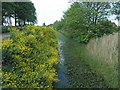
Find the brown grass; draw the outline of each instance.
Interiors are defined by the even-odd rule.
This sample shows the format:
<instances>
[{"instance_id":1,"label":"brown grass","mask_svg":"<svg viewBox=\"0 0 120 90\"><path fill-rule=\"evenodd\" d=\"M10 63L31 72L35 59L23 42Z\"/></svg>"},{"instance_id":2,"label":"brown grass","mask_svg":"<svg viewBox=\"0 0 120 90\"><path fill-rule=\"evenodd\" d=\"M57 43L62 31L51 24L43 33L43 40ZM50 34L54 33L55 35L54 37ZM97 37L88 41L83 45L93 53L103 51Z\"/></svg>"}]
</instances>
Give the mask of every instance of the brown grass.
<instances>
[{"instance_id":1,"label":"brown grass","mask_svg":"<svg viewBox=\"0 0 120 90\"><path fill-rule=\"evenodd\" d=\"M109 87L113 88L111 87L117 87L118 85L118 33L113 33L115 34L108 35L104 35L103 37L95 39L90 40L90 41L86 46L88 56L90 57L92 61L90 61L90 59L87 61L90 65L93 70L104 77L105 79L105 80L109 86Z\"/></svg>"}]
</instances>

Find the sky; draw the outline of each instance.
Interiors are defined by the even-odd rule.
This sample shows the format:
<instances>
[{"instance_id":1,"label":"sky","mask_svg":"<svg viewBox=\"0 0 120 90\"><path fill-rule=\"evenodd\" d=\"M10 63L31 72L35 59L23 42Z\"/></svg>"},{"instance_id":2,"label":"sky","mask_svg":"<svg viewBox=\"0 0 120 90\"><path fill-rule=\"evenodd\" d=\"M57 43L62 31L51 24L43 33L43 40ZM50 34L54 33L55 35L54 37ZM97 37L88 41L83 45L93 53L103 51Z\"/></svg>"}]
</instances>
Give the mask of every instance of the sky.
<instances>
[{"instance_id":1,"label":"sky","mask_svg":"<svg viewBox=\"0 0 120 90\"><path fill-rule=\"evenodd\" d=\"M57 20L60 20L63 15L63 11L64 13L68 8L68 6L69 8L71 3L68 3L69 0L32 0L32 2L33 2L36 9L37 16L38 22L37 26L38 25L43 25L44 22L47 26L48 25L53 23Z\"/></svg>"},{"instance_id":2,"label":"sky","mask_svg":"<svg viewBox=\"0 0 120 90\"><path fill-rule=\"evenodd\" d=\"M64 12L70 7L71 3L67 3L71 0L32 0L32 2L33 2L36 9L37 17L38 22L37 23L36 25L41 25L39 26L43 25L44 22L47 26L48 25L53 23L57 20L60 20L62 17L64 13L62 12ZM109 18L113 21L111 22L115 22L117 26L118 23L115 19L114 21L114 16L112 16Z\"/></svg>"}]
</instances>

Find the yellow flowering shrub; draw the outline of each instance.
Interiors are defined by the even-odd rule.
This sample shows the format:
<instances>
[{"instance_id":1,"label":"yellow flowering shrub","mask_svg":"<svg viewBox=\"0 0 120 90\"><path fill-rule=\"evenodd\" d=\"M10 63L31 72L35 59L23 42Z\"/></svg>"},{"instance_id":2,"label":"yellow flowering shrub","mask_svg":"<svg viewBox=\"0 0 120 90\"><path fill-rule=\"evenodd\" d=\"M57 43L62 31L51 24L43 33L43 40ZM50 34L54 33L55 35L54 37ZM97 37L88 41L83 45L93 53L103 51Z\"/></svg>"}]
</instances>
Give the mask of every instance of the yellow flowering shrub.
<instances>
[{"instance_id":1,"label":"yellow flowering shrub","mask_svg":"<svg viewBox=\"0 0 120 90\"><path fill-rule=\"evenodd\" d=\"M58 64L58 42L55 36L55 33L53 29L48 27L29 26L27 26L24 28L25 29L21 31L15 28L11 29L11 35L10 39L4 42L3 43L2 49L3 51L3 64L5 68L3 68L3 88L39 88L48 89L52 89L52 86L53 82L57 81L57 74L55 66ZM10 68L8 70L7 66L8 67Z\"/></svg>"}]
</instances>

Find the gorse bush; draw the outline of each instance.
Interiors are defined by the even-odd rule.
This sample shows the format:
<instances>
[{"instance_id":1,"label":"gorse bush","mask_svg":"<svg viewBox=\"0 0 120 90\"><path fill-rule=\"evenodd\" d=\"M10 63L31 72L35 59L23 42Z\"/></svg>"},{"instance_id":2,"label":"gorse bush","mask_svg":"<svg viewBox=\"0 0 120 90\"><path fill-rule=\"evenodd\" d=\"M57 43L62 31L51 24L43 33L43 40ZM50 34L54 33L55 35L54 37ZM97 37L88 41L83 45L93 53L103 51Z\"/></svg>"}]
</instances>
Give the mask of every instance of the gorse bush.
<instances>
[{"instance_id":1,"label":"gorse bush","mask_svg":"<svg viewBox=\"0 0 120 90\"><path fill-rule=\"evenodd\" d=\"M57 81L57 73L55 67L57 65L58 61L58 42L55 36L55 34L54 30L51 29L53 28L45 27L28 26L27 25L23 31L20 31L16 29L17 28L11 29L11 35L10 39L6 40L3 44L2 48L3 52L3 61L4 59L3 68L3 88L38 88L51 89L52 87L53 82Z\"/></svg>"}]
</instances>

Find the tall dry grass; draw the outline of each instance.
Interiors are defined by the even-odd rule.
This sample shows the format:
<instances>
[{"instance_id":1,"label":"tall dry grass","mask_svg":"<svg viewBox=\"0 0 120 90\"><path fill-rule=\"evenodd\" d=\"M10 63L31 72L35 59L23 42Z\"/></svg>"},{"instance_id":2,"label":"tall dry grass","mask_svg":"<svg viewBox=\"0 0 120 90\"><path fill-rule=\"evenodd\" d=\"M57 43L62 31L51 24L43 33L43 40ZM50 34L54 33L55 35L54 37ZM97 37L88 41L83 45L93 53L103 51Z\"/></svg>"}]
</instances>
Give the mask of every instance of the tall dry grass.
<instances>
[{"instance_id":1,"label":"tall dry grass","mask_svg":"<svg viewBox=\"0 0 120 90\"><path fill-rule=\"evenodd\" d=\"M87 50L86 54L88 55L89 59L85 60L90 64L90 66L94 72L96 72L98 74L103 76L109 87L114 88L118 87L118 33L113 33L115 34L108 35L104 35L103 37L90 40L90 41L86 46L86 52Z\"/></svg>"}]
</instances>

